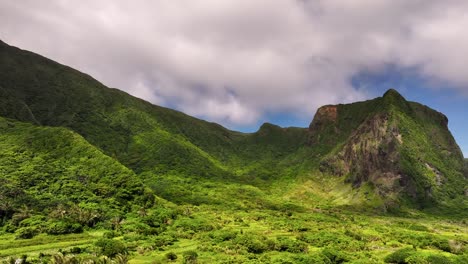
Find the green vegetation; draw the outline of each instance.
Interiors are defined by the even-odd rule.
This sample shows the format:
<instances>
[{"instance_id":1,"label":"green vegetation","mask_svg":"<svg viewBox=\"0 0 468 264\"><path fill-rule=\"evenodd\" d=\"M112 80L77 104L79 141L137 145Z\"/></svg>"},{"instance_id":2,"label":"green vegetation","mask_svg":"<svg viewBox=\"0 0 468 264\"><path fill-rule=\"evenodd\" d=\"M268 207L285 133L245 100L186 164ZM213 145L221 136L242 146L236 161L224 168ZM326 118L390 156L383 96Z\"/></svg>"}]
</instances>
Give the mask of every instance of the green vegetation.
<instances>
[{"instance_id":1,"label":"green vegetation","mask_svg":"<svg viewBox=\"0 0 468 264\"><path fill-rule=\"evenodd\" d=\"M382 98L347 105L325 106L319 110L309 128L283 128L266 123L255 133L246 134L228 130L219 125L194 118L173 110L152 105L118 90L108 88L86 75L35 54L0 43L0 263L14 263L19 258L24 263L388 263L468 263L467 163L448 130L445 116L420 104L408 102L395 91L390 89Z\"/></svg>"}]
</instances>

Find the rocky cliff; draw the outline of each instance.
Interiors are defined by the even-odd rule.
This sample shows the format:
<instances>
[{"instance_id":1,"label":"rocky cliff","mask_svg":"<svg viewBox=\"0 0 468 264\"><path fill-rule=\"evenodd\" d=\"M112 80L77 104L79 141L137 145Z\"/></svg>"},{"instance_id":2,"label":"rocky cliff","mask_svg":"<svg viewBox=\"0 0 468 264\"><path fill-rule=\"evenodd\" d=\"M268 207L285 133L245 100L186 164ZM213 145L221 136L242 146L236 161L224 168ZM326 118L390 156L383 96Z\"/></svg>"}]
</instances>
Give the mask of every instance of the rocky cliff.
<instances>
[{"instance_id":1,"label":"rocky cliff","mask_svg":"<svg viewBox=\"0 0 468 264\"><path fill-rule=\"evenodd\" d=\"M369 183L382 197L388 197L394 200L404 197L408 197L420 204L436 203L463 193L466 181L463 175L464 160L462 153L448 129L448 120L446 116L421 104L406 101L396 90L391 89L385 93L383 97L368 101L349 105L325 106L318 110L309 128L309 144L313 147L319 147L319 143L331 145L321 160L320 169L324 172L339 176L343 176L356 187Z\"/></svg>"}]
</instances>

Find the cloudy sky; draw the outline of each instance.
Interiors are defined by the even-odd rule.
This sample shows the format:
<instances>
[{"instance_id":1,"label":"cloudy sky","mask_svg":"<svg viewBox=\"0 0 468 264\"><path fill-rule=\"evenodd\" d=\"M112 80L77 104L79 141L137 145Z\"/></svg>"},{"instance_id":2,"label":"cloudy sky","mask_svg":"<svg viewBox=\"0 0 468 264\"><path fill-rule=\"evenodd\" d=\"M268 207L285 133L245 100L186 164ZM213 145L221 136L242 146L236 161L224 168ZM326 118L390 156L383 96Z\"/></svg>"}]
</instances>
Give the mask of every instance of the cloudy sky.
<instances>
[{"instance_id":1,"label":"cloudy sky","mask_svg":"<svg viewBox=\"0 0 468 264\"><path fill-rule=\"evenodd\" d=\"M154 0L150 1L88 0L75 1L57 0L0 0L0 39L12 45L36 52L90 74L108 86L117 88L156 104L174 108L207 120L219 122L230 128L245 131L255 131L261 123L266 121L286 126L307 126L318 106L366 99L381 95L387 88L394 87L410 100L419 101L447 114L453 132L467 157L468 151L468 66L468 1L464 0L247 0Z\"/></svg>"}]
</instances>

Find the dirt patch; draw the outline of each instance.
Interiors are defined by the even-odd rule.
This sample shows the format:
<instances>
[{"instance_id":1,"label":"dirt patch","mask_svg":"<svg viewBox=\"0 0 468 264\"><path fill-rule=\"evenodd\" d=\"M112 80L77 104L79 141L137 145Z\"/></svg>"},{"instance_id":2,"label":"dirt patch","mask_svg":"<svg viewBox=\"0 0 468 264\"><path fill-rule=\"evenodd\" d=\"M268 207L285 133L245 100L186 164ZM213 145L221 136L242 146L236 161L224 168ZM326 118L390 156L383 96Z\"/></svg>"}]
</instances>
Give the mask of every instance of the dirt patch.
<instances>
[{"instance_id":1,"label":"dirt patch","mask_svg":"<svg viewBox=\"0 0 468 264\"><path fill-rule=\"evenodd\" d=\"M338 111L337 106L333 105L328 105L330 106L324 106L318 109L317 116L320 116L320 118L325 119L336 121L338 116Z\"/></svg>"}]
</instances>

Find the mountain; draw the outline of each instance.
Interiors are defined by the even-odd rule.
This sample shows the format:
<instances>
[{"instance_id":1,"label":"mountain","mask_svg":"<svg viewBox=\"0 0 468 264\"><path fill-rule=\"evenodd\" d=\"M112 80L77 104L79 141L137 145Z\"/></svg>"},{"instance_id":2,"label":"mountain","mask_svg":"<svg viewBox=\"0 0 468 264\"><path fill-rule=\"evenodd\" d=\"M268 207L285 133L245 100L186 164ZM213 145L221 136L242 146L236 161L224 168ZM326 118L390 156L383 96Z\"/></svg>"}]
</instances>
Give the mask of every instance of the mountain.
<instances>
[{"instance_id":1,"label":"mountain","mask_svg":"<svg viewBox=\"0 0 468 264\"><path fill-rule=\"evenodd\" d=\"M462 194L466 185L466 179L463 175L464 158L462 153L448 129L448 120L446 116L438 112L418 103L406 101L396 90L390 89L381 97L373 100L346 105L326 106L319 109L309 129L309 145L325 145L329 151L321 162L321 170L337 175L345 175L348 181L357 187L368 182L377 188L381 196L389 197L402 194L416 201L421 205L426 205L446 199L452 199Z\"/></svg>"},{"instance_id":2,"label":"mountain","mask_svg":"<svg viewBox=\"0 0 468 264\"><path fill-rule=\"evenodd\" d=\"M365 184L370 184L379 191L381 196L399 198L406 196L420 204L428 204L455 197L464 192L463 156L447 127L448 121L444 115L420 104L406 101L397 91L391 89L382 97L367 101L344 105L330 105L319 108L308 130L300 128L283 128L267 123L261 126L258 132L249 134L231 131L217 124L207 122L167 108L156 106L116 89L110 89L87 75L38 55L0 43L0 116L40 126L64 127L82 136L87 142L149 182L156 175L171 174L232 182L268 183L282 177L290 177L320 168L320 172L344 177L356 187Z\"/></svg>"},{"instance_id":3,"label":"mountain","mask_svg":"<svg viewBox=\"0 0 468 264\"><path fill-rule=\"evenodd\" d=\"M0 79L0 115L6 117L41 125L66 127L78 133L110 156L115 157L121 162L138 173L149 169L161 172L170 171L185 174L189 173L206 177L225 174L225 179L233 175L225 166L245 167L252 165L251 158L255 156L255 163L266 162L273 156L293 152L301 145L307 134L307 130L294 128L284 129L266 124L255 134L246 134L230 131L219 125L194 118L177 111L157 106L131 96L117 89L109 89L89 76L35 54L12 47L3 43L0 47ZM266 144L265 148L257 148L258 144Z\"/></svg>"},{"instance_id":4,"label":"mountain","mask_svg":"<svg viewBox=\"0 0 468 264\"><path fill-rule=\"evenodd\" d=\"M423 259L430 264L434 256L448 263L466 263L466 225L467 199L468 164L448 129L448 120L444 115L421 104L408 101L392 88L381 97L362 102L324 106L318 109L309 128L281 127L266 122L254 133L237 132L168 108L153 105L117 89L108 88L90 76L36 54L0 42L0 257L27 254L37 258L31 263L102 263L95 256L106 255L116 263L126 263L124 254L130 252L136 263L164 263L182 256L183 263L194 263L199 255L203 263L342 263L377 263L386 262L413 263L400 258ZM73 260L73 253L84 258Z\"/></svg>"},{"instance_id":5,"label":"mountain","mask_svg":"<svg viewBox=\"0 0 468 264\"><path fill-rule=\"evenodd\" d=\"M50 211L55 209L59 204L93 204L109 210L126 211L134 199L144 193L143 184L133 171L128 169L90 144L78 134L65 128L43 127L0 117L0 195L2 202L0 206L0 218L10 218L23 207L33 209Z\"/></svg>"}]
</instances>

